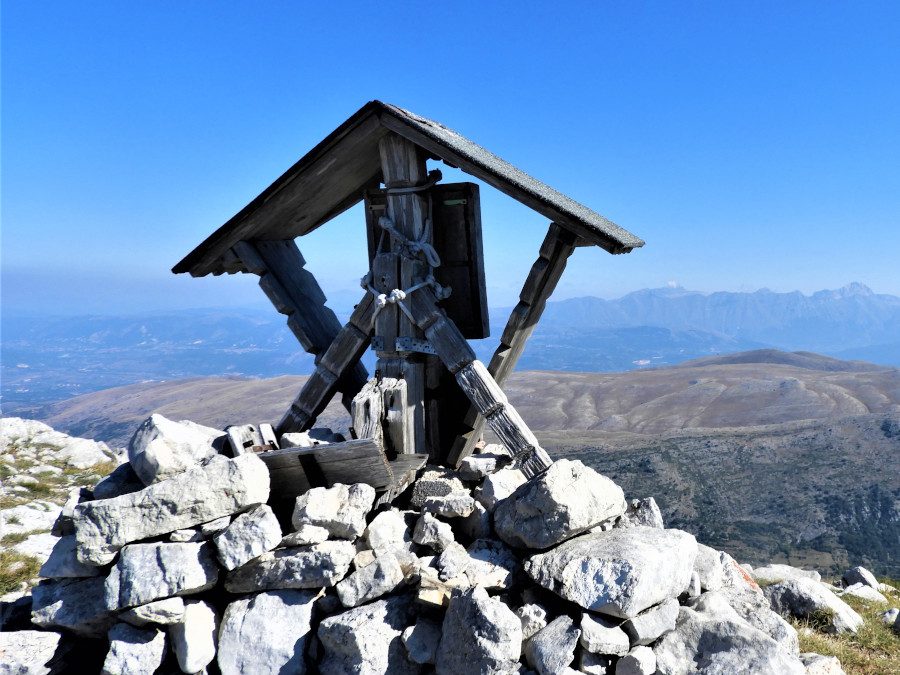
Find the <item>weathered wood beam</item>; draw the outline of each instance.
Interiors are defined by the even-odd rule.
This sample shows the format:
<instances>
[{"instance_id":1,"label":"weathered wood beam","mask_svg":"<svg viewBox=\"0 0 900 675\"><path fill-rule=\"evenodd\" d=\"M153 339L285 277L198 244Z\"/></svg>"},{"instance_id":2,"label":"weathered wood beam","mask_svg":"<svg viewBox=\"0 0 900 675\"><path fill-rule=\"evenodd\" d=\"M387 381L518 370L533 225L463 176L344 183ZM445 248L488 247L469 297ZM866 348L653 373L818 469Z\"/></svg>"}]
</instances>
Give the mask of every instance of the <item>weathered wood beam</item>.
<instances>
[{"instance_id":1,"label":"weathered wood beam","mask_svg":"<svg viewBox=\"0 0 900 675\"><path fill-rule=\"evenodd\" d=\"M381 491L392 484L394 476L382 446L373 439L356 439L338 443L322 444L309 447L294 447L260 453L256 455L266 464L273 482L272 496L282 497L283 489L276 491L275 486L289 485L295 479L306 484L307 491L313 485L301 463L303 459L310 458L314 460L325 486L330 487L336 483L350 484L364 482Z\"/></svg>"},{"instance_id":2,"label":"weathered wood beam","mask_svg":"<svg viewBox=\"0 0 900 675\"><path fill-rule=\"evenodd\" d=\"M544 310L547 302L558 282L574 249L579 241L572 233L552 222L539 251L539 256L532 266L521 291L519 302L512 312L487 369L495 381L502 387L512 372ZM472 453L483 432L485 421L477 406L472 405L466 413L460 430L447 455L447 465L457 466L462 459Z\"/></svg>"},{"instance_id":3,"label":"weathered wood beam","mask_svg":"<svg viewBox=\"0 0 900 675\"><path fill-rule=\"evenodd\" d=\"M318 359L325 352L341 330L341 325L333 311L326 306L326 297L313 275L304 267L306 262L293 240L238 242L231 250L243 263L247 270L260 276L259 284L278 312L287 316L287 324L305 351L312 354ZM357 361L341 378L336 389L341 392L344 405L348 409L353 397L369 378L363 365Z\"/></svg>"},{"instance_id":4,"label":"weathered wood beam","mask_svg":"<svg viewBox=\"0 0 900 675\"><path fill-rule=\"evenodd\" d=\"M288 410L277 425L276 432L279 436L287 432L304 431L310 428L315 420L331 399L345 373L358 362L369 343L375 316L375 305L373 296L367 292L354 310L348 322L338 333L320 358L315 369Z\"/></svg>"},{"instance_id":5,"label":"weathered wood beam","mask_svg":"<svg viewBox=\"0 0 900 675\"><path fill-rule=\"evenodd\" d=\"M472 404L510 451L523 473L530 478L540 473L550 466L551 460L527 425L508 401L500 387L481 362L476 359L473 351L458 328L437 305L437 299L432 290L426 286L410 296L411 313L444 364L455 377L458 385L465 392Z\"/></svg>"}]
</instances>

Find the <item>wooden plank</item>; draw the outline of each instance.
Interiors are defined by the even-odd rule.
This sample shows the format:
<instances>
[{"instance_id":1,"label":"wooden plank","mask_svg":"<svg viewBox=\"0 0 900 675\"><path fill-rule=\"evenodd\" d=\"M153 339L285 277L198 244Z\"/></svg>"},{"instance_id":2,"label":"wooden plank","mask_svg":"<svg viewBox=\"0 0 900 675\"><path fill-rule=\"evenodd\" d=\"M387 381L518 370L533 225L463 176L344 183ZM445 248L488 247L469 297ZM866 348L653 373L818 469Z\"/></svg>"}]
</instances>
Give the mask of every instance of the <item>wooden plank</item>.
<instances>
[{"instance_id":1,"label":"wooden plank","mask_svg":"<svg viewBox=\"0 0 900 675\"><path fill-rule=\"evenodd\" d=\"M379 253L372 264L373 287L379 292L389 296L391 292L399 286L399 256L395 253ZM378 352L379 359L389 358L396 353L395 345L398 334L398 318L399 310L395 304L389 303L380 309L375 322L375 334L383 340L383 349Z\"/></svg>"},{"instance_id":2,"label":"wooden plank","mask_svg":"<svg viewBox=\"0 0 900 675\"><path fill-rule=\"evenodd\" d=\"M556 286L575 247L577 240L571 233L555 223L551 223L539 250L539 256L532 266L521 293L519 303L512 312L488 367L488 371L501 388L512 372L544 310L547 302ZM464 416L463 421L447 455L447 461L450 466L458 466L460 461L471 453L482 434L485 422L475 406L471 406Z\"/></svg>"},{"instance_id":3,"label":"wooden plank","mask_svg":"<svg viewBox=\"0 0 900 675\"><path fill-rule=\"evenodd\" d=\"M415 481L418 471L428 462L428 455L420 454L404 454L389 462L394 475L394 481L383 494L376 498L374 505L376 508L384 504L389 504Z\"/></svg>"},{"instance_id":4,"label":"wooden plank","mask_svg":"<svg viewBox=\"0 0 900 675\"><path fill-rule=\"evenodd\" d=\"M389 377L379 379L379 388L382 394L383 400L382 408L384 416L384 425L387 436L386 449L398 454L409 454L414 445L414 431L411 412L412 405L408 396L408 384L405 379Z\"/></svg>"},{"instance_id":5,"label":"wooden plank","mask_svg":"<svg viewBox=\"0 0 900 675\"><path fill-rule=\"evenodd\" d=\"M379 380L373 379L368 381L358 394L354 397L351 408L351 419L352 429L356 438L372 438L384 448L384 433L383 422L385 413L383 392Z\"/></svg>"},{"instance_id":6,"label":"wooden plank","mask_svg":"<svg viewBox=\"0 0 900 675\"><path fill-rule=\"evenodd\" d=\"M266 465L272 478L277 474L279 479L292 478L299 478L303 459L311 457L315 462L324 479L326 488L338 483L350 484L364 482L377 489L383 489L392 484L394 475L383 449L374 439L356 439L339 443L323 444L302 448L295 447L261 453L258 455ZM280 498L284 496L272 489L273 497ZM306 480L308 490L310 481ZM281 485L286 481L280 480Z\"/></svg>"}]
</instances>

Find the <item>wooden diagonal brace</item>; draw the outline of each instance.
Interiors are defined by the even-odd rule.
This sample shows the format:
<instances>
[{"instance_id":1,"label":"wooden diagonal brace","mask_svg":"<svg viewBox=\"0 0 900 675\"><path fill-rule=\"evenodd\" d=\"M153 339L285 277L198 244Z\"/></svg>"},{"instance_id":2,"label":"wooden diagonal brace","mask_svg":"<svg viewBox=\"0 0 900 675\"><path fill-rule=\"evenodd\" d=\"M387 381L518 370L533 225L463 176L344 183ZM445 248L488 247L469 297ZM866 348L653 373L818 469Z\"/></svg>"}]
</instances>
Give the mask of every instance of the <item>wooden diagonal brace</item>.
<instances>
[{"instance_id":1,"label":"wooden diagonal brace","mask_svg":"<svg viewBox=\"0 0 900 675\"><path fill-rule=\"evenodd\" d=\"M437 305L437 299L430 288L424 287L406 298L411 307L411 313L444 364L448 368L479 414L483 416L504 445L510 450L519 468L529 479L550 467L551 460L527 425L508 401L501 388L481 362L476 359L473 351L458 328Z\"/></svg>"},{"instance_id":2,"label":"wooden diagonal brace","mask_svg":"<svg viewBox=\"0 0 900 675\"><path fill-rule=\"evenodd\" d=\"M375 316L375 305L373 296L367 292L354 310L348 322L337 334L326 351L322 354L314 371L306 382L290 408L275 428L278 435L288 432L303 431L309 429L334 394L342 377L357 363L369 344Z\"/></svg>"},{"instance_id":3,"label":"wooden diagonal brace","mask_svg":"<svg viewBox=\"0 0 900 675\"><path fill-rule=\"evenodd\" d=\"M547 302L558 282L566 266L568 258L579 243L574 234L552 222L539 251L539 256L532 266L521 291L519 302L512 312L487 369L497 383L502 387L512 372L544 310ZM477 407L473 404L465 415L459 434L448 452L447 460L448 466L458 466L461 460L472 453L483 432L485 419Z\"/></svg>"},{"instance_id":4,"label":"wooden diagonal brace","mask_svg":"<svg viewBox=\"0 0 900 675\"><path fill-rule=\"evenodd\" d=\"M247 270L260 276L259 284L277 310L287 316L287 324L305 351L314 355L318 361L341 330L341 325L334 312L325 305L326 297L312 274L304 268L305 260L293 240L238 242L232 249L233 253L240 258ZM363 365L357 361L342 376L336 387L341 392L344 405L349 410L352 399L369 378Z\"/></svg>"}]
</instances>

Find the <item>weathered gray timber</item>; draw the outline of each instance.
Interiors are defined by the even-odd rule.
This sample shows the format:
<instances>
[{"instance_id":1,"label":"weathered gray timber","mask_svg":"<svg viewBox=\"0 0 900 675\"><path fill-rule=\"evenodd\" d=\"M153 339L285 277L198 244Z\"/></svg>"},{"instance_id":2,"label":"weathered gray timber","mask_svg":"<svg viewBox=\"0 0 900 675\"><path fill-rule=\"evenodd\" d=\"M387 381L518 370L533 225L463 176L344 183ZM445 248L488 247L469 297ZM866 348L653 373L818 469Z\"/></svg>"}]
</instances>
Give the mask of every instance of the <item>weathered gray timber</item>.
<instances>
[{"instance_id":1,"label":"weathered gray timber","mask_svg":"<svg viewBox=\"0 0 900 675\"><path fill-rule=\"evenodd\" d=\"M272 493L282 497L299 495L313 487L316 476L311 479L303 465L305 459L311 459L315 464L307 464L310 473L319 473L326 488L338 483L347 484L366 483L377 489L385 489L393 483L394 474L381 445L373 439L363 438L338 443L324 444L304 448L294 447L258 454L269 469Z\"/></svg>"},{"instance_id":2,"label":"weathered gray timber","mask_svg":"<svg viewBox=\"0 0 900 675\"><path fill-rule=\"evenodd\" d=\"M501 388L512 372L544 310L547 301L555 288L578 241L576 237L555 223L551 223L542 245L520 293L520 300L512 312L488 367L488 371ZM482 414L474 404L465 414L460 431L447 455L447 463L457 467L462 459L471 454L483 431L485 420Z\"/></svg>"}]
</instances>

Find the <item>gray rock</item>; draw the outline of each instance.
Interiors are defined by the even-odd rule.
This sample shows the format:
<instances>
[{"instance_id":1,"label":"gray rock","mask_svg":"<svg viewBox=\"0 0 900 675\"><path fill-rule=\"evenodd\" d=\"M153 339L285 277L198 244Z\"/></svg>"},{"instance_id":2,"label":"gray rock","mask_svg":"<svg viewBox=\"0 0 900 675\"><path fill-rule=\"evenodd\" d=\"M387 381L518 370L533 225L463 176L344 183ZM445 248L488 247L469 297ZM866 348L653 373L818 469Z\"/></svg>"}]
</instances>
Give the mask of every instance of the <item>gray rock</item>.
<instances>
[{"instance_id":1,"label":"gray rock","mask_svg":"<svg viewBox=\"0 0 900 675\"><path fill-rule=\"evenodd\" d=\"M479 502L491 513L498 503L511 495L522 485L526 482L526 478L520 470L513 468L503 468L485 478L481 486L477 488L474 494L475 499Z\"/></svg>"},{"instance_id":2,"label":"gray rock","mask_svg":"<svg viewBox=\"0 0 900 675\"><path fill-rule=\"evenodd\" d=\"M198 593L215 586L219 574L211 547L208 543L157 543L153 544L133 544L122 549L119 559L107 578L104 590L107 606L111 610L133 607L171 596Z\"/></svg>"},{"instance_id":3,"label":"gray rock","mask_svg":"<svg viewBox=\"0 0 900 675\"><path fill-rule=\"evenodd\" d=\"M225 584L226 590L233 593L243 593L284 588L309 589L333 586L345 576L356 553L353 542L342 541L327 541L313 546L282 549L263 555L228 573Z\"/></svg>"},{"instance_id":4,"label":"gray rock","mask_svg":"<svg viewBox=\"0 0 900 675\"><path fill-rule=\"evenodd\" d=\"M762 592L745 585L741 586L725 587L717 592L741 618L776 641L780 648L790 655L795 656L799 655L799 638L796 630L776 612L771 611L769 603Z\"/></svg>"},{"instance_id":5,"label":"gray rock","mask_svg":"<svg viewBox=\"0 0 900 675\"><path fill-rule=\"evenodd\" d=\"M805 570L791 566L782 564L771 564L762 567L758 567L748 570L755 581L761 584L772 584L791 579L807 578L817 582L821 580L821 576L817 571Z\"/></svg>"},{"instance_id":6,"label":"gray rock","mask_svg":"<svg viewBox=\"0 0 900 675\"><path fill-rule=\"evenodd\" d=\"M801 577L766 586L763 591L773 610L784 616L793 616L799 618L809 618L823 622L823 631L837 633L856 633L863 624L863 619L852 608L821 584L809 578Z\"/></svg>"},{"instance_id":7,"label":"gray rock","mask_svg":"<svg viewBox=\"0 0 900 675\"><path fill-rule=\"evenodd\" d=\"M213 607L202 600L187 600L184 615L180 622L169 626L168 631L172 647L183 673L200 673L215 659L219 624L218 617Z\"/></svg>"},{"instance_id":8,"label":"gray rock","mask_svg":"<svg viewBox=\"0 0 900 675\"><path fill-rule=\"evenodd\" d=\"M185 609L184 599L178 596L155 601L126 610L118 616L121 620L138 627L153 624L168 626L182 621Z\"/></svg>"},{"instance_id":9,"label":"gray rock","mask_svg":"<svg viewBox=\"0 0 900 675\"><path fill-rule=\"evenodd\" d=\"M411 507L421 511L426 499L430 497L439 497L448 495L454 492L465 492L466 488L454 471L442 467L428 466L414 483L410 500Z\"/></svg>"},{"instance_id":10,"label":"gray rock","mask_svg":"<svg viewBox=\"0 0 900 675\"><path fill-rule=\"evenodd\" d=\"M59 538L53 548L48 559L41 567L39 575L46 578L78 578L100 576L101 570L97 567L84 564L78 561L76 554L76 539L74 533Z\"/></svg>"},{"instance_id":11,"label":"gray rock","mask_svg":"<svg viewBox=\"0 0 900 675\"><path fill-rule=\"evenodd\" d=\"M168 538L168 541L175 543L193 543L206 540L199 529L191 528L187 529L177 530L171 533Z\"/></svg>"},{"instance_id":12,"label":"gray rock","mask_svg":"<svg viewBox=\"0 0 900 675\"><path fill-rule=\"evenodd\" d=\"M63 672L64 666L59 657L62 635L58 632L26 630L20 631L0 631L0 675L46 675Z\"/></svg>"},{"instance_id":13,"label":"gray rock","mask_svg":"<svg viewBox=\"0 0 900 675\"><path fill-rule=\"evenodd\" d=\"M113 614L107 607L104 601L104 579L100 577L82 579L66 579L57 581L43 582L33 588L32 622L38 626L48 628L60 627L68 629L77 635L88 637L103 637L115 621Z\"/></svg>"},{"instance_id":14,"label":"gray rock","mask_svg":"<svg viewBox=\"0 0 900 675\"><path fill-rule=\"evenodd\" d=\"M578 659L578 672L590 675L613 675L615 666L616 657L597 654L581 650Z\"/></svg>"},{"instance_id":15,"label":"gray rock","mask_svg":"<svg viewBox=\"0 0 900 675\"><path fill-rule=\"evenodd\" d=\"M900 609L896 608L891 608L881 614L881 619L883 623L889 626L893 625L897 619L898 616L900 616Z\"/></svg>"},{"instance_id":16,"label":"gray rock","mask_svg":"<svg viewBox=\"0 0 900 675\"><path fill-rule=\"evenodd\" d=\"M213 538L213 543L217 551L219 561L225 569L232 570L274 548L280 544L282 537L281 527L272 509L267 505L262 505L240 515L224 530Z\"/></svg>"},{"instance_id":17,"label":"gray rock","mask_svg":"<svg viewBox=\"0 0 900 675\"><path fill-rule=\"evenodd\" d=\"M864 584L878 591L879 583L873 574L867 568L860 566L848 569L842 576L842 585L848 587L857 584Z\"/></svg>"},{"instance_id":18,"label":"gray rock","mask_svg":"<svg viewBox=\"0 0 900 675\"><path fill-rule=\"evenodd\" d=\"M617 522L616 527L629 527L640 525L662 529L665 527L661 512L654 498L651 497L642 499L634 499L629 502L627 509Z\"/></svg>"},{"instance_id":19,"label":"gray rock","mask_svg":"<svg viewBox=\"0 0 900 675\"><path fill-rule=\"evenodd\" d=\"M837 595L844 596L849 596L861 599L870 602L875 602L887 604L888 600L884 595L869 585L861 583L855 583L845 588Z\"/></svg>"},{"instance_id":20,"label":"gray rock","mask_svg":"<svg viewBox=\"0 0 900 675\"><path fill-rule=\"evenodd\" d=\"M112 561L117 551L126 544L209 522L214 519L239 512L269 500L269 473L264 463L252 453L231 460L217 455L201 467L194 467L175 477L155 484L141 491L109 499L83 503L74 508L79 560L87 564L102 565Z\"/></svg>"},{"instance_id":21,"label":"gray rock","mask_svg":"<svg viewBox=\"0 0 900 675\"><path fill-rule=\"evenodd\" d=\"M494 528L499 537L512 546L535 549L546 549L581 533L605 520L619 516L625 511L624 493L617 484L576 460L556 460L546 472L519 487L514 493L497 505L494 514Z\"/></svg>"},{"instance_id":22,"label":"gray rock","mask_svg":"<svg viewBox=\"0 0 900 675\"><path fill-rule=\"evenodd\" d=\"M676 599L671 598L642 612L635 617L626 621L622 626L623 630L628 634L632 645L649 645L667 632L674 629L679 611L679 604Z\"/></svg>"},{"instance_id":23,"label":"gray rock","mask_svg":"<svg viewBox=\"0 0 900 675\"><path fill-rule=\"evenodd\" d=\"M430 513L426 512L421 516L417 522L411 539L418 544L428 546L438 553L442 552L446 547L455 541L451 526L447 523L441 521Z\"/></svg>"},{"instance_id":24,"label":"gray rock","mask_svg":"<svg viewBox=\"0 0 900 675\"><path fill-rule=\"evenodd\" d=\"M521 621L522 627L522 633L523 641L527 641L547 625L547 610L539 604L535 603L526 603L514 611Z\"/></svg>"},{"instance_id":25,"label":"gray rock","mask_svg":"<svg viewBox=\"0 0 900 675\"><path fill-rule=\"evenodd\" d=\"M467 587L471 585L471 580L465 575L471 561L467 551L461 544L454 542L446 548L434 562L434 566L439 572L439 578L443 581L447 581L453 579L464 578L460 586Z\"/></svg>"},{"instance_id":26,"label":"gray rock","mask_svg":"<svg viewBox=\"0 0 900 675\"><path fill-rule=\"evenodd\" d=\"M322 658L319 665L319 672L323 675L380 675L386 673L405 675L419 672L419 666L407 658L407 650L402 641L402 633L411 622L410 601L406 596L394 596L379 600L324 619L320 624L317 633L322 649Z\"/></svg>"},{"instance_id":27,"label":"gray rock","mask_svg":"<svg viewBox=\"0 0 900 675\"><path fill-rule=\"evenodd\" d=\"M133 469L130 462L124 462L115 469L108 475L97 483L93 490L93 498L98 500L114 498L119 496L136 492L146 487Z\"/></svg>"},{"instance_id":28,"label":"gray rock","mask_svg":"<svg viewBox=\"0 0 900 675\"><path fill-rule=\"evenodd\" d=\"M108 635L110 646L100 675L142 675L155 672L161 665L166 652L166 636L163 631L153 628L138 628L125 623L118 623L110 629Z\"/></svg>"},{"instance_id":29,"label":"gray rock","mask_svg":"<svg viewBox=\"0 0 900 675\"><path fill-rule=\"evenodd\" d=\"M478 454L465 457L460 463L459 468L459 476L462 480L469 481L474 481L479 480L493 473L511 460L508 454L503 455L484 452Z\"/></svg>"},{"instance_id":30,"label":"gray rock","mask_svg":"<svg viewBox=\"0 0 900 675\"><path fill-rule=\"evenodd\" d=\"M329 488L314 488L297 497L291 523L296 529L306 524L326 528L334 538L354 539L362 535L366 527L366 516L371 509L375 498L375 489L364 483L350 485L336 484Z\"/></svg>"},{"instance_id":31,"label":"gray rock","mask_svg":"<svg viewBox=\"0 0 900 675\"><path fill-rule=\"evenodd\" d=\"M402 512L396 509L392 509L379 513L369 524L364 534L368 547L375 552L376 556L387 552L406 551L412 551L413 547L412 536L412 529L420 514L413 512Z\"/></svg>"},{"instance_id":32,"label":"gray rock","mask_svg":"<svg viewBox=\"0 0 900 675\"><path fill-rule=\"evenodd\" d=\"M280 544L281 547L306 546L322 543L328 539L330 532L325 528L313 525L305 524L299 527L296 531L288 534L283 537Z\"/></svg>"},{"instance_id":33,"label":"gray rock","mask_svg":"<svg viewBox=\"0 0 900 675\"><path fill-rule=\"evenodd\" d=\"M723 567L721 555L726 555L706 545L698 543L698 552L695 561L694 569L698 573L701 591L719 590L725 583L725 571Z\"/></svg>"},{"instance_id":34,"label":"gray rock","mask_svg":"<svg viewBox=\"0 0 900 675\"><path fill-rule=\"evenodd\" d=\"M826 656L814 653L801 653L800 658L806 669L806 675L846 675L838 658L834 656Z\"/></svg>"},{"instance_id":35,"label":"gray rock","mask_svg":"<svg viewBox=\"0 0 900 675\"><path fill-rule=\"evenodd\" d=\"M87 501L93 498L91 491L84 488L73 488L69 490L67 499L51 528L51 534L58 537L61 537L74 534L75 530L74 521L74 509L76 505L84 501Z\"/></svg>"},{"instance_id":36,"label":"gray rock","mask_svg":"<svg viewBox=\"0 0 900 675\"><path fill-rule=\"evenodd\" d=\"M506 589L512 586L513 578L520 568L519 561L509 548L500 542L492 539L480 539L473 542L467 549L468 559L466 568L464 573L469 577L471 585L480 585L489 590L498 589Z\"/></svg>"},{"instance_id":37,"label":"gray rock","mask_svg":"<svg viewBox=\"0 0 900 675\"><path fill-rule=\"evenodd\" d=\"M473 512L475 502L468 491L460 491L441 496L432 496L425 499L422 506L422 511L450 518L457 517L467 517Z\"/></svg>"},{"instance_id":38,"label":"gray rock","mask_svg":"<svg viewBox=\"0 0 900 675\"><path fill-rule=\"evenodd\" d=\"M311 634L311 624L316 595L313 591L277 590L259 593L233 601L226 608L220 629L217 661L223 675L277 675L281 673L293 673L302 674L307 672L304 656Z\"/></svg>"},{"instance_id":39,"label":"gray rock","mask_svg":"<svg viewBox=\"0 0 900 675\"><path fill-rule=\"evenodd\" d=\"M566 672L567 668L574 661L574 655L581 631L567 615L561 615L535 634L525 645L524 652L527 663L540 675L560 675Z\"/></svg>"},{"instance_id":40,"label":"gray rock","mask_svg":"<svg viewBox=\"0 0 900 675\"><path fill-rule=\"evenodd\" d=\"M895 634L900 635L900 615L898 615L893 625L892 629Z\"/></svg>"},{"instance_id":41,"label":"gray rock","mask_svg":"<svg viewBox=\"0 0 900 675\"><path fill-rule=\"evenodd\" d=\"M396 556L388 553L377 558L369 565L357 570L345 578L336 585L336 592L342 604L349 608L371 601L395 590L404 581L404 572Z\"/></svg>"},{"instance_id":42,"label":"gray rock","mask_svg":"<svg viewBox=\"0 0 900 675\"><path fill-rule=\"evenodd\" d=\"M800 659L784 652L775 641L740 618L721 595L715 592L705 593L697 610L686 607L680 609L675 629L662 637L653 647L657 662L656 666L658 675L686 675L695 673L722 675L729 673L769 673L781 675L804 675L805 669Z\"/></svg>"},{"instance_id":43,"label":"gray rock","mask_svg":"<svg viewBox=\"0 0 900 675\"><path fill-rule=\"evenodd\" d=\"M231 516L224 516L202 524L200 527L200 531L203 538L209 538L226 529L231 522Z\"/></svg>"},{"instance_id":44,"label":"gray rock","mask_svg":"<svg viewBox=\"0 0 900 675\"><path fill-rule=\"evenodd\" d=\"M685 591L690 581L696 550L696 542L693 536L679 530L663 530L641 526L589 534L567 541L550 551L532 556L525 564L525 570L537 583L586 609L624 618L634 617L642 611L669 598L676 597Z\"/></svg>"},{"instance_id":45,"label":"gray rock","mask_svg":"<svg viewBox=\"0 0 900 675\"><path fill-rule=\"evenodd\" d=\"M492 536L491 515L489 511L479 502L475 500L473 510L467 517L454 520L454 525L463 536L473 540Z\"/></svg>"},{"instance_id":46,"label":"gray rock","mask_svg":"<svg viewBox=\"0 0 900 675\"><path fill-rule=\"evenodd\" d=\"M482 587L460 592L451 599L442 625L442 636L436 660L436 672L440 675L466 675L470 673L484 675L508 673L517 669L522 647L522 628L520 620L500 599L490 598Z\"/></svg>"},{"instance_id":47,"label":"gray rock","mask_svg":"<svg viewBox=\"0 0 900 675\"><path fill-rule=\"evenodd\" d=\"M420 617L414 626L409 627L402 632L402 640L407 650L409 658L413 662L421 665L434 664L441 637L441 624L428 618Z\"/></svg>"},{"instance_id":48,"label":"gray rock","mask_svg":"<svg viewBox=\"0 0 900 675\"><path fill-rule=\"evenodd\" d=\"M158 414L153 414L137 429L128 446L128 458L136 475L147 485L172 477L216 455L225 436L223 432L186 421L174 422Z\"/></svg>"},{"instance_id":49,"label":"gray rock","mask_svg":"<svg viewBox=\"0 0 900 675\"><path fill-rule=\"evenodd\" d=\"M624 656L617 662L615 671L616 675L653 675L657 670L657 663L655 654L649 647L643 646L637 646Z\"/></svg>"},{"instance_id":50,"label":"gray rock","mask_svg":"<svg viewBox=\"0 0 900 675\"><path fill-rule=\"evenodd\" d=\"M608 656L622 656L628 653L630 649L630 639L621 626L600 615L593 615L586 612L582 614L580 643L584 650L594 654Z\"/></svg>"}]
</instances>

